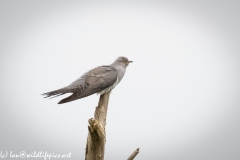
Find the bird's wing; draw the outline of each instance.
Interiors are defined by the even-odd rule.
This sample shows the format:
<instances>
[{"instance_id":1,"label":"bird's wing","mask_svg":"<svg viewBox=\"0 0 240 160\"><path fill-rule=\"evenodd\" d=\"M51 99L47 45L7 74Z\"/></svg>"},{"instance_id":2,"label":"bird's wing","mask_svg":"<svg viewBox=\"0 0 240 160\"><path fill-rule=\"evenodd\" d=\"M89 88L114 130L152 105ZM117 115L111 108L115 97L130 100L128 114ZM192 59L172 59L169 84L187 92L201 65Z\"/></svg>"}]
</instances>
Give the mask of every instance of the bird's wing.
<instances>
[{"instance_id":1,"label":"bird's wing","mask_svg":"<svg viewBox=\"0 0 240 160\"><path fill-rule=\"evenodd\" d=\"M73 93L72 95L59 101L59 104L65 103L81 98L97 93L108 87L109 87L114 84L117 80L118 75L117 71L113 68L109 66L101 66L96 68L89 71L72 83L62 89L46 93L44 94L48 97L56 95L61 95L65 93Z\"/></svg>"},{"instance_id":2,"label":"bird's wing","mask_svg":"<svg viewBox=\"0 0 240 160\"><path fill-rule=\"evenodd\" d=\"M101 66L94 69L87 73L86 82L87 83L91 86L88 86L93 89L98 89L96 88L103 89L104 89L108 87L113 85L117 80L118 75L117 71L113 68L109 66Z\"/></svg>"},{"instance_id":3,"label":"bird's wing","mask_svg":"<svg viewBox=\"0 0 240 160\"><path fill-rule=\"evenodd\" d=\"M79 88L80 85L83 86L85 85L85 87L90 88L94 90L98 90L100 91L112 85L116 82L118 74L116 70L113 68L109 66L100 66L89 71L68 86L66 87L68 88L75 89Z\"/></svg>"}]
</instances>

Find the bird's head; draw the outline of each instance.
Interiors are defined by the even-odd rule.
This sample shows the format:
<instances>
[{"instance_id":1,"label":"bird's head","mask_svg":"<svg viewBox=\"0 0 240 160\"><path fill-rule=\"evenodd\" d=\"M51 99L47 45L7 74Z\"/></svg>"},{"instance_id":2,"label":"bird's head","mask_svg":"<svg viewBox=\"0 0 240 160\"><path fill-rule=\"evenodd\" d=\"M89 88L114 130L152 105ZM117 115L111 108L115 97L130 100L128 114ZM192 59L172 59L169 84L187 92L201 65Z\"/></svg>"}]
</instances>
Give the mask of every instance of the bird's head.
<instances>
[{"instance_id":1,"label":"bird's head","mask_svg":"<svg viewBox=\"0 0 240 160\"><path fill-rule=\"evenodd\" d=\"M125 66L126 68L129 64L130 63L134 62L127 59L129 58L122 56L120 57L118 57L116 61L121 64Z\"/></svg>"}]
</instances>

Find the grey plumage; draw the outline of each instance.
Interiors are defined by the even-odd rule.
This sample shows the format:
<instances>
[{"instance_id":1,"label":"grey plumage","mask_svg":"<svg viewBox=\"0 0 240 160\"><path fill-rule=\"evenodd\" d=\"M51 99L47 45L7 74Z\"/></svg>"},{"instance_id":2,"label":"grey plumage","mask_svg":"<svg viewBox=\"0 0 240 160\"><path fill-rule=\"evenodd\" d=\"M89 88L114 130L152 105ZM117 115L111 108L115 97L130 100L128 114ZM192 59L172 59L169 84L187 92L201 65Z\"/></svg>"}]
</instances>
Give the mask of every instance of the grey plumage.
<instances>
[{"instance_id":1,"label":"grey plumage","mask_svg":"<svg viewBox=\"0 0 240 160\"><path fill-rule=\"evenodd\" d=\"M62 95L66 93L73 93L72 95L59 101L58 104L66 103L72 101L82 98L86 97L95 93L103 94L108 92L115 88L115 87L122 79L126 71L127 65L133 61L131 61L127 60L129 59L125 57L118 57L112 64L104 66L100 66L89 71L83 75L75 81L69 85L63 88L49 92L43 94L41 95L47 96L43 98L45 98L49 97L54 98L54 97Z\"/></svg>"}]
</instances>

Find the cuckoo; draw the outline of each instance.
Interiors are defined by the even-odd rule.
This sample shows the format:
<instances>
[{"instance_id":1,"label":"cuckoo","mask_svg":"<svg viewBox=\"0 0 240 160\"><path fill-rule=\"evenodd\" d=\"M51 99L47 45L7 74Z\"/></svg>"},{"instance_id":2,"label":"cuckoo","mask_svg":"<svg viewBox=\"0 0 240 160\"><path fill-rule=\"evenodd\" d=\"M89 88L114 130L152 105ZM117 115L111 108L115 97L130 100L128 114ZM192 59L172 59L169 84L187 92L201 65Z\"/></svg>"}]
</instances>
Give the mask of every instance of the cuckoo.
<instances>
[{"instance_id":1,"label":"cuckoo","mask_svg":"<svg viewBox=\"0 0 240 160\"><path fill-rule=\"evenodd\" d=\"M66 93L73 93L69 97L65 98L58 102L58 104L66 103L69 102L89 96L95 93L97 93L101 95L105 93L109 92L116 87L116 86L122 79L126 71L127 66L132 62L125 57L118 57L113 63L109 65L105 65L97 67L87 72L80 77L68 86L49 92L42 94L42 95L46 96L43 98L51 97L51 98L62 95Z\"/></svg>"}]
</instances>

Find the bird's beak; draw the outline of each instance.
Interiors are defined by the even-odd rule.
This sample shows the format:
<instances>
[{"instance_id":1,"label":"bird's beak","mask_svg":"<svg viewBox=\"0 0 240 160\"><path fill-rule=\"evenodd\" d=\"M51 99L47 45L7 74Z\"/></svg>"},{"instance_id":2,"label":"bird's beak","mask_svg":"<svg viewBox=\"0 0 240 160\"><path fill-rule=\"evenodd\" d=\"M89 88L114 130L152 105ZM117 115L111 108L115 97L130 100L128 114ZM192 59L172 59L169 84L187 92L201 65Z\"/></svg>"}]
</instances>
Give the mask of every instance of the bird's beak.
<instances>
[{"instance_id":1,"label":"bird's beak","mask_svg":"<svg viewBox=\"0 0 240 160\"><path fill-rule=\"evenodd\" d=\"M132 63L134 61L129 61L129 63Z\"/></svg>"}]
</instances>

